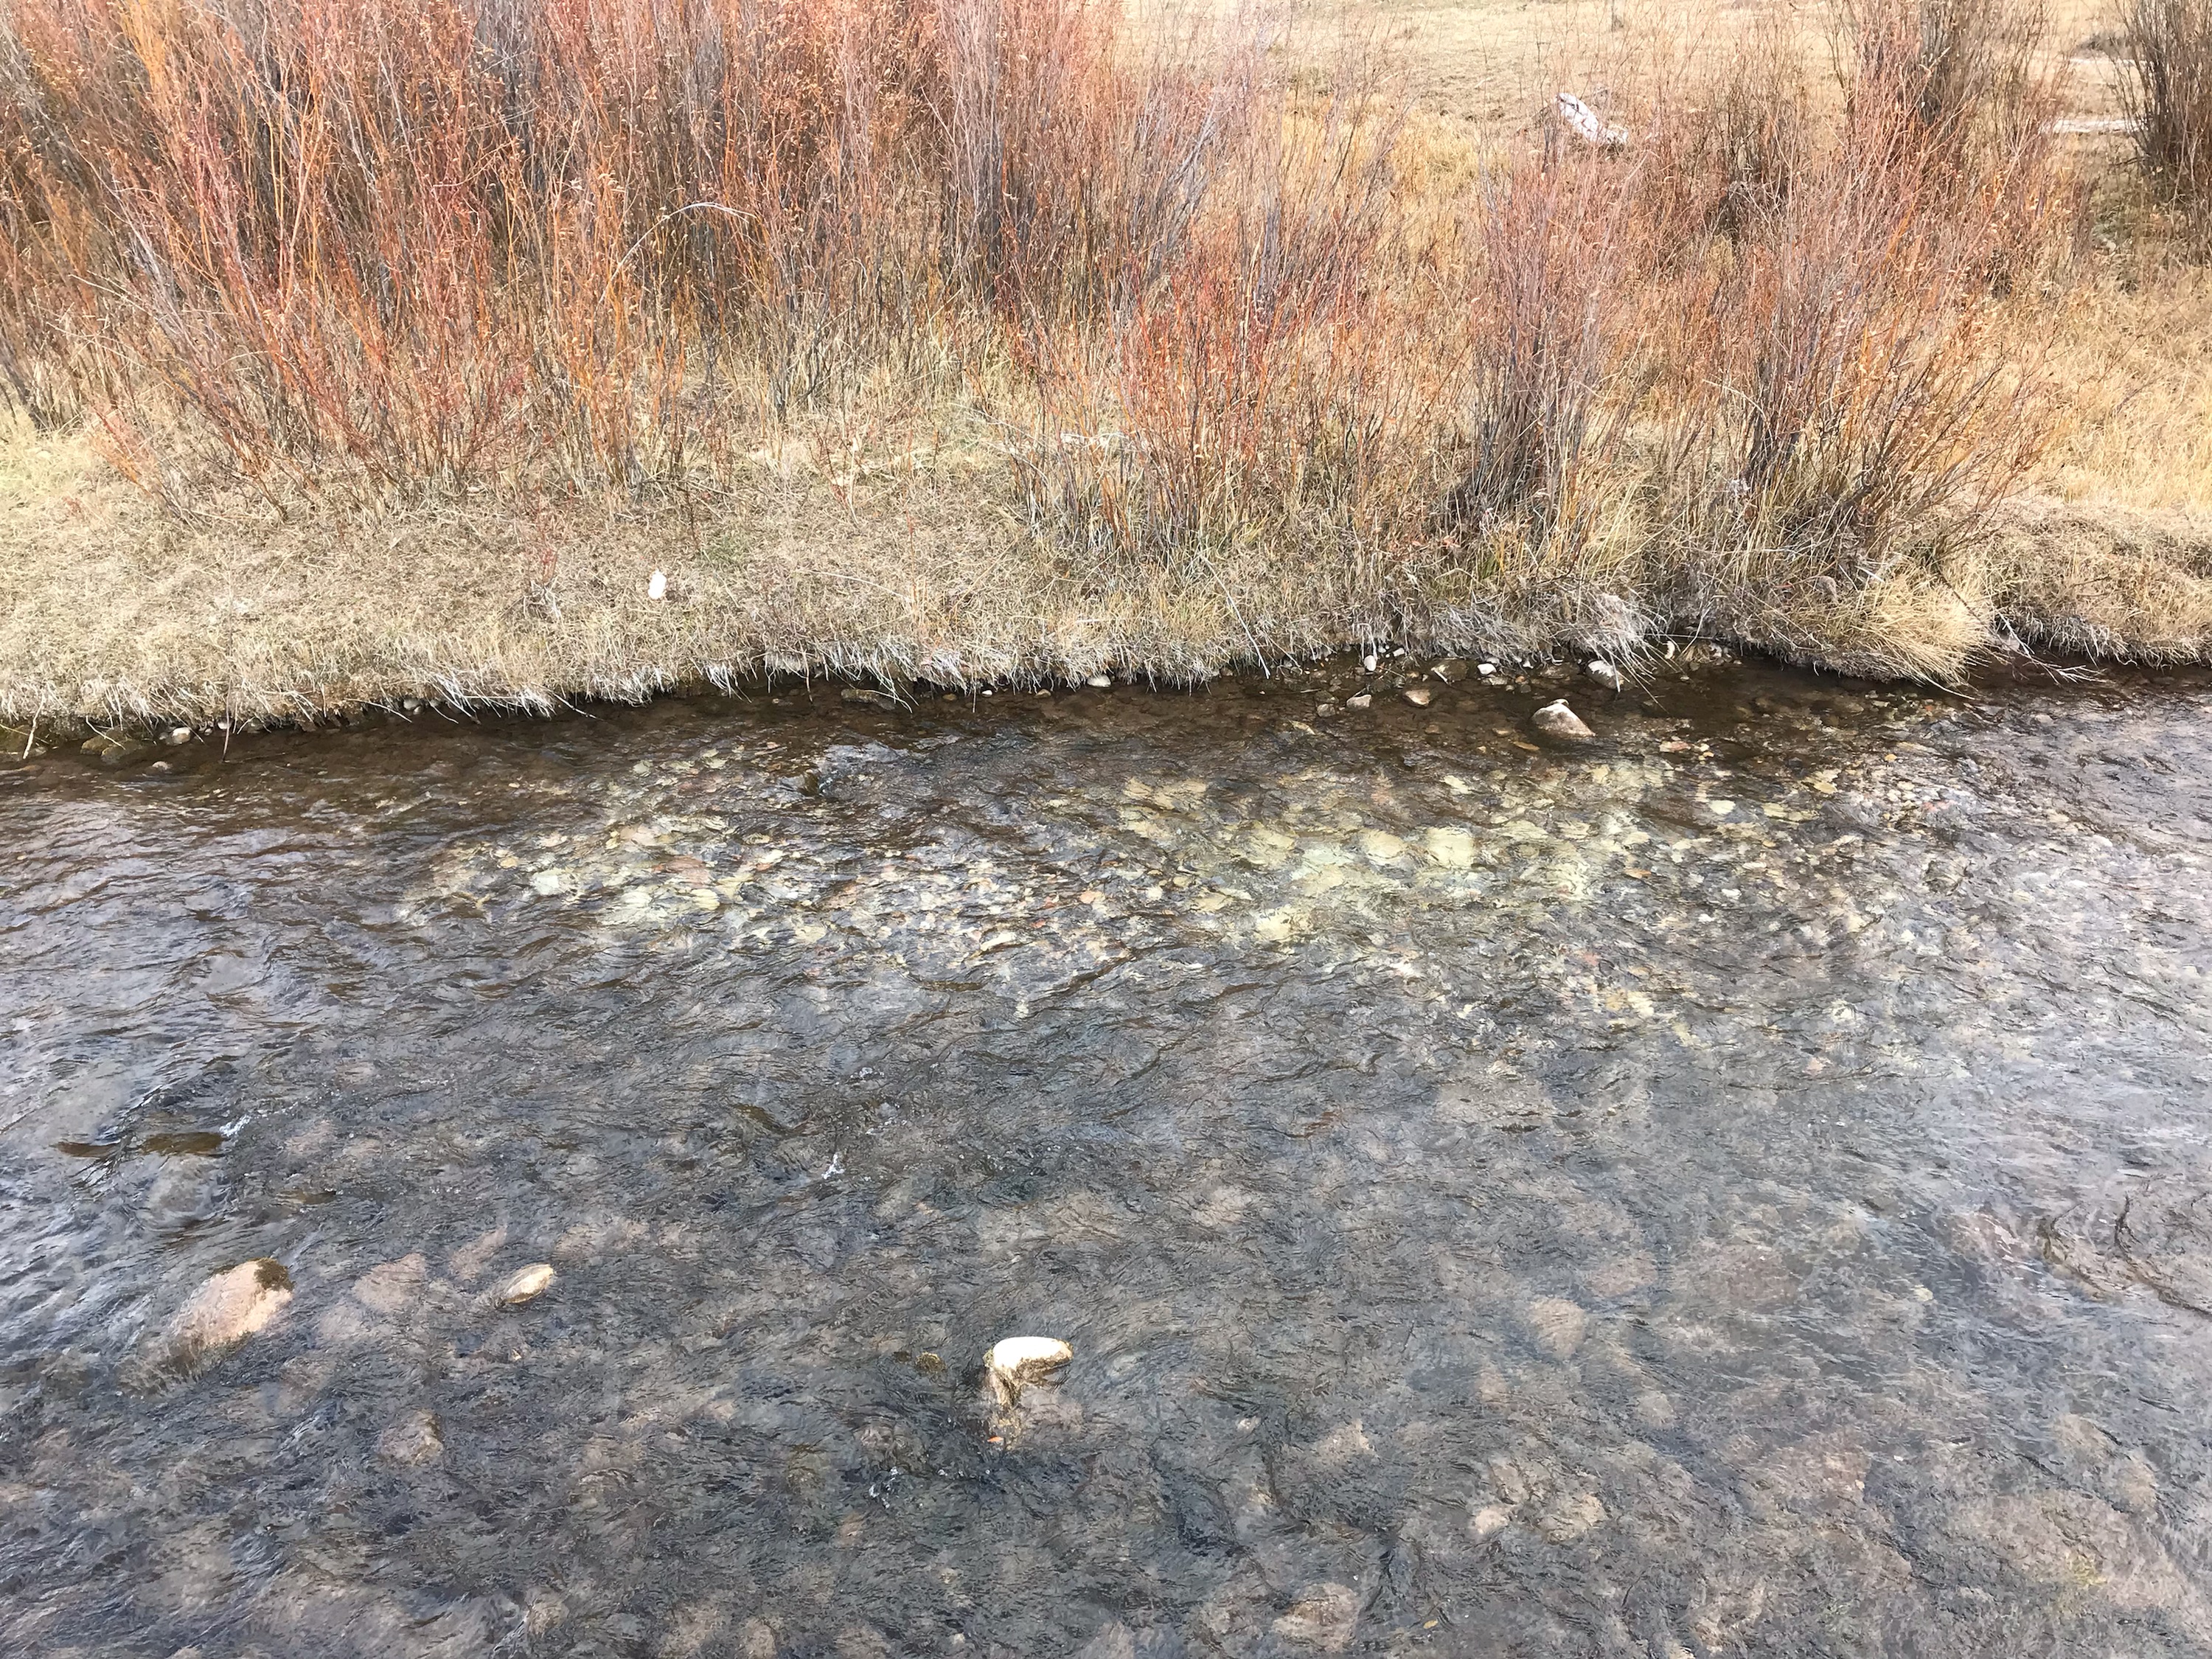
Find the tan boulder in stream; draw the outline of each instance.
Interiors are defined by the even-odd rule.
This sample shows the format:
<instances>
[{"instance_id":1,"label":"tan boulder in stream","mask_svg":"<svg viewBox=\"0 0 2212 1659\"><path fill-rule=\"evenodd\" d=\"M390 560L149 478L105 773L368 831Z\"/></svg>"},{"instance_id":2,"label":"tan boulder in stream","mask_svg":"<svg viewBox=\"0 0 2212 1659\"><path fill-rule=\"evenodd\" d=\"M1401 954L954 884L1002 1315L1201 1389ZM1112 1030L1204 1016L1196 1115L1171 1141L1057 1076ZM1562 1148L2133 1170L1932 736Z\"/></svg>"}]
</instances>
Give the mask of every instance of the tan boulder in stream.
<instances>
[{"instance_id":1,"label":"tan boulder in stream","mask_svg":"<svg viewBox=\"0 0 2212 1659\"><path fill-rule=\"evenodd\" d=\"M283 1264L272 1259L262 1258L247 1261L208 1279L177 1311L158 1340L147 1362L151 1370L181 1376L195 1376L215 1364L249 1337L264 1328L292 1300L291 1277Z\"/></svg>"}]
</instances>

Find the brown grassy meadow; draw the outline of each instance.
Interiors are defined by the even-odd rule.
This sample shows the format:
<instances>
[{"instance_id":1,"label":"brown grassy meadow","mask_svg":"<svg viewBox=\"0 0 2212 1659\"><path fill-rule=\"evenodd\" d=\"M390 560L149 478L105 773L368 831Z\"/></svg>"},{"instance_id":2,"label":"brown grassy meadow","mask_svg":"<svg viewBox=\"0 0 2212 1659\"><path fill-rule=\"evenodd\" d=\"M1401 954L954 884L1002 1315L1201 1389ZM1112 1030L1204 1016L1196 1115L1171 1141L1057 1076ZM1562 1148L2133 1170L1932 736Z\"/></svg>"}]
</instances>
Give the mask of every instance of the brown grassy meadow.
<instances>
[{"instance_id":1,"label":"brown grassy meadow","mask_svg":"<svg viewBox=\"0 0 2212 1659\"><path fill-rule=\"evenodd\" d=\"M2212 23L2201 0L2133 0L2126 15L2055 18L2004 0L1857 0L1840 12L1468 6L1278 16L1232 10L1125 12L1076 0L0 0L0 720L270 719L404 696L536 705L776 667L958 684L1115 672L1171 678L1380 638L1482 651L1637 653L1689 633L1859 673L1952 678L2004 651L2195 659L2212 642L2212 296L2205 280ZM1571 88L1628 141L1584 143L1548 112ZM2131 132L2068 131L2110 114Z\"/></svg>"}]
</instances>

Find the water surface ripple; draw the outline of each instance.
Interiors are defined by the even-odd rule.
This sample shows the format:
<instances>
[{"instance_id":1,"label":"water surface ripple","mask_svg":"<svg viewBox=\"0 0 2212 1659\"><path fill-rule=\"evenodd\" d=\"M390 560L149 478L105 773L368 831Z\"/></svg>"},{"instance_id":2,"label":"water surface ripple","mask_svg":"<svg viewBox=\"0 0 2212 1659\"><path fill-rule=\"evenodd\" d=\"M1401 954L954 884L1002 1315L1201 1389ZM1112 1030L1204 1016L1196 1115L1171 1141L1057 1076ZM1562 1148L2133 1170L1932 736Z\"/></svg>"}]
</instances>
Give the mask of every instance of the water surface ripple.
<instances>
[{"instance_id":1,"label":"water surface ripple","mask_svg":"<svg viewBox=\"0 0 2212 1659\"><path fill-rule=\"evenodd\" d=\"M886 710L797 693L532 723L270 736L106 766L58 756L0 775L0 1650L51 1655L1225 1655L2212 1654L2212 682L2180 676L1938 697L1745 670L1590 707L1603 742L1566 754L1526 745L1536 684L1320 716L1326 678ZM257 1256L289 1268L295 1297L268 1328L196 1377L149 1370L151 1346L202 1280ZM980 1382L988 1344L1017 1333L1066 1338L1075 1363L1000 1421ZM539 1261L558 1275L535 1301L501 1307L496 1287Z\"/></svg>"}]
</instances>

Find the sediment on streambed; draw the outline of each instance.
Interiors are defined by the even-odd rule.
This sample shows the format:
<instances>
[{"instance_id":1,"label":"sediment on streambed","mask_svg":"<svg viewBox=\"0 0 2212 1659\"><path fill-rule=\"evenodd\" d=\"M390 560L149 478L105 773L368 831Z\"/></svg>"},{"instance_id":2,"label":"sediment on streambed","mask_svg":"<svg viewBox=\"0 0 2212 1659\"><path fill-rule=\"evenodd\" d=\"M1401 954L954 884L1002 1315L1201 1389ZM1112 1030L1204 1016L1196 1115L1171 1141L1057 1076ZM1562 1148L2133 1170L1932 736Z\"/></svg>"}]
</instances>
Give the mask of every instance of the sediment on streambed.
<instances>
[{"instance_id":1,"label":"sediment on streambed","mask_svg":"<svg viewBox=\"0 0 2212 1659\"><path fill-rule=\"evenodd\" d=\"M1384 640L1471 657L1601 654L1630 661L1691 637L1865 677L1954 680L1982 660L2027 648L2116 659L2191 661L2212 650L2212 535L2194 521L2023 507L1939 558L1904 561L1855 586L1785 568L1749 577L1666 549L1638 548L1571 568L1483 572L1434 547L1328 559L1252 546L1182 571L1076 572L986 487L908 486L892 503L850 500L802 479L723 496L711 513L691 507L577 507L556 518L482 505L182 521L66 445L43 445L47 471L0 503L12 550L0 563L0 725L48 739L123 729L149 741L173 727L286 724L410 701L452 708L535 710L784 675L885 685L1025 686L1080 682L1097 674L1152 684L1194 684L1243 664L1301 660Z\"/></svg>"}]
</instances>

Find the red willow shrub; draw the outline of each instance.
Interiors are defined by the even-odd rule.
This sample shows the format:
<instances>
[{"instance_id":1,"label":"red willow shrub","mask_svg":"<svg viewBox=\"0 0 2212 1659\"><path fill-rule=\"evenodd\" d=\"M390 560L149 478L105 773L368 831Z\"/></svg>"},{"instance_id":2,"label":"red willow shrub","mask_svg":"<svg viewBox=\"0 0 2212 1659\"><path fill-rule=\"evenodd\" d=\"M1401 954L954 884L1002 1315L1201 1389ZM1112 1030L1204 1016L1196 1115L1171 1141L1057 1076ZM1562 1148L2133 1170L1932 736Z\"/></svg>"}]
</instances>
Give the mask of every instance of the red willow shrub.
<instances>
[{"instance_id":1,"label":"red willow shrub","mask_svg":"<svg viewBox=\"0 0 2212 1659\"><path fill-rule=\"evenodd\" d=\"M2136 124L2136 142L2143 166L2170 201L2179 210L2189 241L2198 254L2212 252L2212 0L2128 0L2122 11L2126 57L2120 61L2122 100Z\"/></svg>"},{"instance_id":2,"label":"red willow shrub","mask_svg":"<svg viewBox=\"0 0 2212 1659\"><path fill-rule=\"evenodd\" d=\"M896 388L1000 440L1036 533L1087 580L1374 596L1444 575L1477 608L1484 591L1634 587L1694 612L1752 592L1789 604L1868 587L1969 527L2033 448L2037 420L1993 344L2007 286L2042 256L2066 210L2015 28L1993 0L1946 0L1936 29L1903 0L1863 10L1842 112L1818 118L1771 40L1703 101L1650 111L1623 152L1510 150L1437 187L1407 161L1416 126L1354 53L1316 91L1241 21L1202 41L1134 33L1104 0L0 0L0 378L41 419L95 418L118 463L189 510L213 457L280 504L317 494L362 500L526 486L623 490L712 484L742 466L765 429Z\"/></svg>"},{"instance_id":3,"label":"red willow shrub","mask_svg":"<svg viewBox=\"0 0 2212 1659\"><path fill-rule=\"evenodd\" d=\"M1255 89L1249 78L1153 61L1121 39L1114 11L1074 0L381 0L337 7L294 0L9 0L0 45L5 343L18 382L56 363L137 455L167 417L188 411L246 474L313 483L341 461L381 489L475 480L550 460L578 478L635 483L675 471L732 360L763 368L777 404L943 325L959 309L1060 319L1169 267L1206 195L1213 153L1235 139Z\"/></svg>"}]
</instances>

